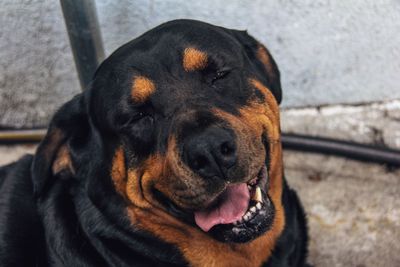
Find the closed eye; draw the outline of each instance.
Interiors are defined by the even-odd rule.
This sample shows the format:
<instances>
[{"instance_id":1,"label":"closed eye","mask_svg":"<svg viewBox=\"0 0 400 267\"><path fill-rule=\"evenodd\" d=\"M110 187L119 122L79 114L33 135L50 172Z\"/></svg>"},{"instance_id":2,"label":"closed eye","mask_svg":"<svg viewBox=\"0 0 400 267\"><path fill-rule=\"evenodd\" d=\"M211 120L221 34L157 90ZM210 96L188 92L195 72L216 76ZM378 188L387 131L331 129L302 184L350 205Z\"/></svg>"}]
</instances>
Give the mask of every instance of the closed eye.
<instances>
[{"instance_id":1,"label":"closed eye","mask_svg":"<svg viewBox=\"0 0 400 267\"><path fill-rule=\"evenodd\" d=\"M117 117L116 122L120 129L125 129L129 128L133 125L146 118L150 119L151 122L153 117L154 112L153 108L151 104L147 102L146 104L142 104L140 107L136 106L135 108L121 114Z\"/></svg>"},{"instance_id":2,"label":"closed eye","mask_svg":"<svg viewBox=\"0 0 400 267\"><path fill-rule=\"evenodd\" d=\"M139 112L131 117L129 121L129 123L132 123L141 119L145 117L146 116L148 116L148 114L145 114L147 113L140 111L142 112Z\"/></svg>"},{"instance_id":3,"label":"closed eye","mask_svg":"<svg viewBox=\"0 0 400 267\"><path fill-rule=\"evenodd\" d=\"M116 120L117 124L119 129L125 129L129 127L136 122L137 122L147 116L149 115L144 112L139 112L133 115L127 114L120 115Z\"/></svg>"},{"instance_id":4,"label":"closed eye","mask_svg":"<svg viewBox=\"0 0 400 267\"><path fill-rule=\"evenodd\" d=\"M229 70L219 70L219 72L218 70L212 79L211 83L213 84L216 81L222 79L228 75L229 74Z\"/></svg>"}]
</instances>

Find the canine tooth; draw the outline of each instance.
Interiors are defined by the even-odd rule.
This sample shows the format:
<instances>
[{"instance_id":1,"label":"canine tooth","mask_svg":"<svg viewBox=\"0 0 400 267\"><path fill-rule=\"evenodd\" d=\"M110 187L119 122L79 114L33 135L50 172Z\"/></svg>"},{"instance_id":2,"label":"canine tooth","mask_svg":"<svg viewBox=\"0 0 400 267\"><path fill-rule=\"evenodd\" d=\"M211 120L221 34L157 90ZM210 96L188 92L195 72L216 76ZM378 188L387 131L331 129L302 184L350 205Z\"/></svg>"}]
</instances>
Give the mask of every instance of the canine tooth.
<instances>
[{"instance_id":1,"label":"canine tooth","mask_svg":"<svg viewBox=\"0 0 400 267\"><path fill-rule=\"evenodd\" d=\"M249 218L249 215L245 214L244 217L243 217L246 222Z\"/></svg>"},{"instance_id":2,"label":"canine tooth","mask_svg":"<svg viewBox=\"0 0 400 267\"><path fill-rule=\"evenodd\" d=\"M263 202L262 197L262 195L261 190L259 186L257 186L254 194L252 198L254 200L258 202L262 202L261 203Z\"/></svg>"},{"instance_id":3,"label":"canine tooth","mask_svg":"<svg viewBox=\"0 0 400 267\"><path fill-rule=\"evenodd\" d=\"M250 208L250 211L254 213L255 211L256 213L256 206L255 208L254 206Z\"/></svg>"},{"instance_id":4,"label":"canine tooth","mask_svg":"<svg viewBox=\"0 0 400 267\"><path fill-rule=\"evenodd\" d=\"M252 187L250 186L252 185L247 185L247 186L250 191Z\"/></svg>"},{"instance_id":5,"label":"canine tooth","mask_svg":"<svg viewBox=\"0 0 400 267\"><path fill-rule=\"evenodd\" d=\"M261 203L259 201L256 205L257 210L258 209L261 209Z\"/></svg>"},{"instance_id":6,"label":"canine tooth","mask_svg":"<svg viewBox=\"0 0 400 267\"><path fill-rule=\"evenodd\" d=\"M257 180L257 178L252 179L249 183L251 185L252 185L256 184Z\"/></svg>"}]
</instances>

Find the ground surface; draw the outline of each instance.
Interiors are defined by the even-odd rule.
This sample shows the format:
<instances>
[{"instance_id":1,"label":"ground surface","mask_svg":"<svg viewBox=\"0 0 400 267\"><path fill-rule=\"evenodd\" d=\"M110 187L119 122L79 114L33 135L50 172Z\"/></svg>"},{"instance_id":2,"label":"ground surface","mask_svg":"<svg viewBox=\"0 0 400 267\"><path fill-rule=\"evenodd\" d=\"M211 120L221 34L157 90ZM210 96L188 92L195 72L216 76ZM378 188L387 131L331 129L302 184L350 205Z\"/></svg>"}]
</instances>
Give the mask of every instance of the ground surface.
<instances>
[{"instance_id":1,"label":"ground surface","mask_svg":"<svg viewBox=\"0 0 400 267\"><path fill-rule=\"evenodd\" d=\"M347 266L364 267L389 267L400 266L400 170L388 170L383 166L352 161L340 158L286 151L284 156L286 176L291 186L297 190L302 200L308 215L311 241L309 261L318 267L343 267ZM8 147L0 146L0 166L19 157L26 152L33 152L35 147L31 145Z\"/></svg>"},{"instance_id":2,"label":"ground surface","mask_svg":"<svg viewBox=\"0 0 400 267\"><path fill-rule=\"evenodd\" d=\"M308 215L311 240L310 247L310 262L316 266L339 267L353 266L360 267L385 266L389 267L400 266L400 170L389 171L383 166L352 161L340 158L294 152L286 152L285 156L286 176L291 186L297 190Z\"/></svg>"}]
</instances>

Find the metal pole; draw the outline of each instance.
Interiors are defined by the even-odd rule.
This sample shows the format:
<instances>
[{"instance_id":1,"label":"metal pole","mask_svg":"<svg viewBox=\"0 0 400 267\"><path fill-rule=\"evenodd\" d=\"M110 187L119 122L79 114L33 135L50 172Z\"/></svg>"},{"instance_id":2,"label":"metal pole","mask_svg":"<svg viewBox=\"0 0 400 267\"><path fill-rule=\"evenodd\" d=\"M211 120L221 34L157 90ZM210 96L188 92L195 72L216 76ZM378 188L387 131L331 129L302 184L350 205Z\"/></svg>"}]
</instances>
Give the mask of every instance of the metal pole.
<instances>
[{"instance_id":1,"label":"metal pole","mask_svg":"<svg viewBox=\"0 0 400 267\"><path fill-rule=\"evenodd\" d=\"M0 145L7 144L32 143L35 143L40 142L46 133L47 129L31 129L25 130L27 129L23 130L4 130L0 131Z\"/></svg>"},{"instance_id":2,"label":"metal pole","mask_svg":"<svg viewBox=\"0 0 400 267\"><path fill-rule=\"evenodd\" d=\"M61 5L73 55L79 78L82 91L89 85L98 66L104 58L104 52L101 35L98 22L95 4L94 0L60 0Z\"/></svg>"}]
</instances>

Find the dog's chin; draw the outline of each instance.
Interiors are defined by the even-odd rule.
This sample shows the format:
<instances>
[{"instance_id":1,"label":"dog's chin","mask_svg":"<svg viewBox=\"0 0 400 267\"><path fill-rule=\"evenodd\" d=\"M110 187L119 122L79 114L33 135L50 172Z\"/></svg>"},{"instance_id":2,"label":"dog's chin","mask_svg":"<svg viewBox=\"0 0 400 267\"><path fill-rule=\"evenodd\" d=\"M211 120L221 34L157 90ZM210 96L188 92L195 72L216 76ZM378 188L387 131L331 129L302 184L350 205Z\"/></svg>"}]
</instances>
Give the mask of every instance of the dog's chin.
<instances>
[{"instance_id":1,"label":"dog's chin","mask_svg":"<svg viewBox=\"0 0 400 267\"><path fill-rule=\"evenodd\" d=\"M178 207L164 197L160 195L162 202L167 205L168 212L175 217L180 219L206 233L218 241L232 243L244 243L255 239L263 234L271 228L275 213L275 209L273 204L267 193L269 182L267 168L263 166L256 177L245 183L240 183L227 186L225 190L216 197L214 196L211 204L200 210L188 211Z\"/></svg>"}]
</instances>

